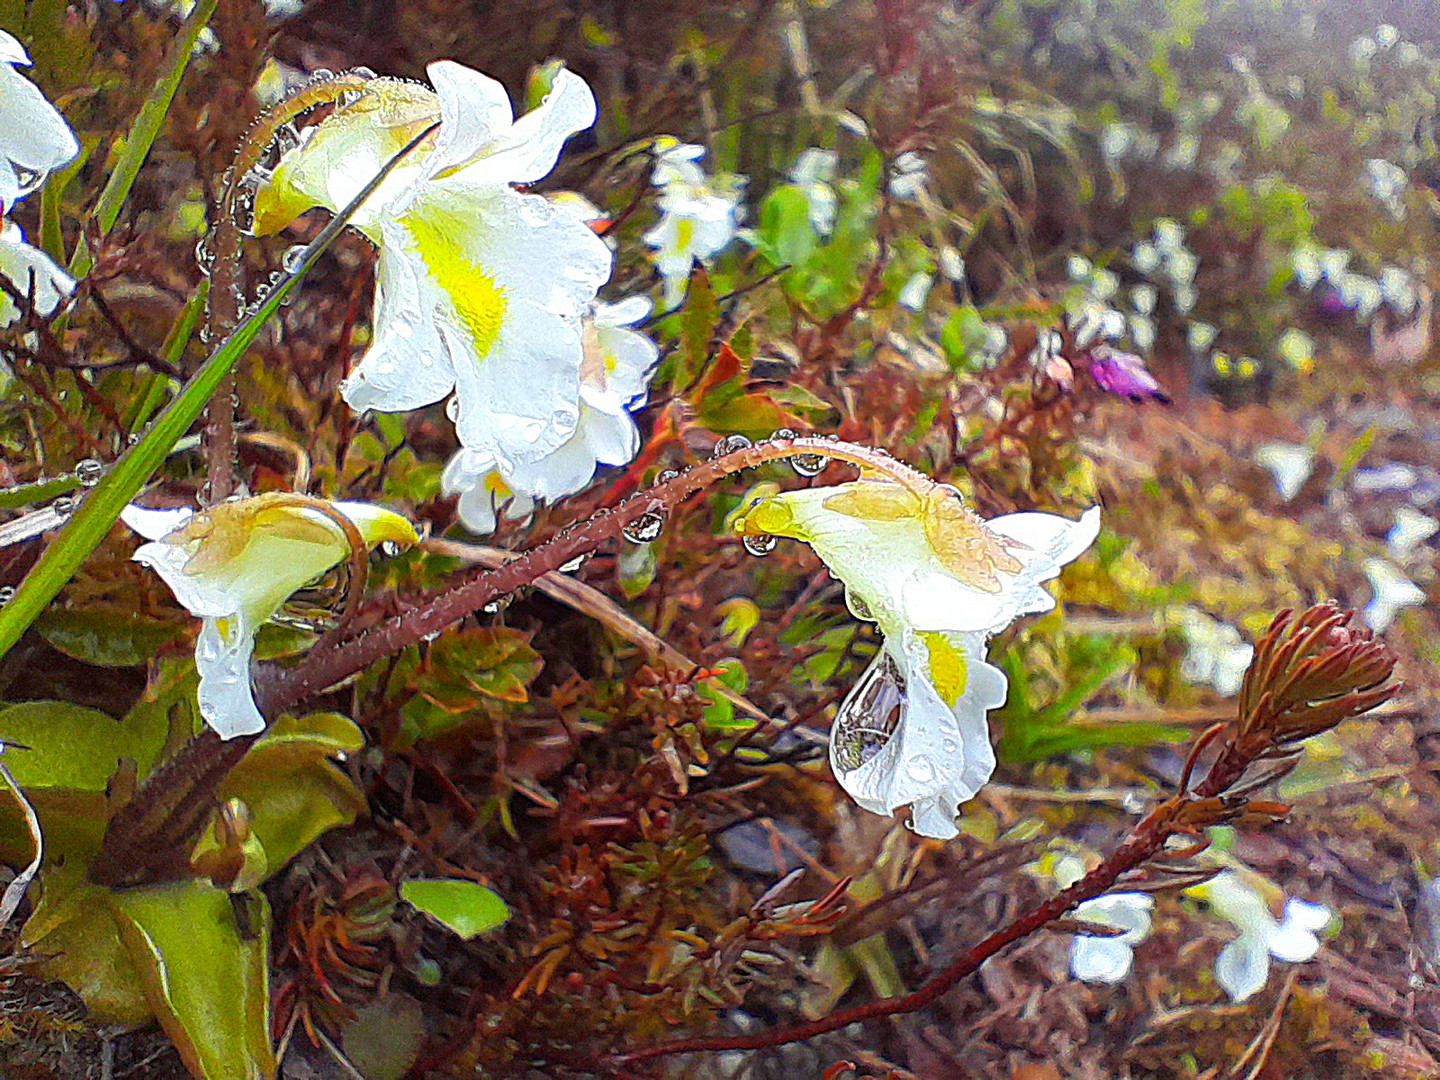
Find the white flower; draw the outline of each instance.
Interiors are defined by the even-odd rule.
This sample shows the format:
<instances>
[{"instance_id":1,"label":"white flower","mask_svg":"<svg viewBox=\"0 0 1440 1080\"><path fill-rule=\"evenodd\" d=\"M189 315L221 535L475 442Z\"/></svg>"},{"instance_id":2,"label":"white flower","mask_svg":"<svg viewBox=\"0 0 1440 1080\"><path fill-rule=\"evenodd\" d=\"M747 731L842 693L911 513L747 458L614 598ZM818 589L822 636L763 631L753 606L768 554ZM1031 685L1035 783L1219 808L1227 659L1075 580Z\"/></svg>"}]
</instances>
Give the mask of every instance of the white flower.
<instances>
[{"instance_id":1,"label":"white flower","mask_svg":"<svg viewBox=\"0 0 1440 1080\"><path fill-rule=\"evenodd\" d=\"M1363 274L1345 272L1331 278L1341 301L1348 308L1353 309L1357 323L1366 324L1384 301L1384 293L1379 282Z\"/></svg>"},{"instance_id":2,"label":"white flower","mask_svg":"<svg viewBox=\"0 0 1440 1080\"><path fill-rule=\"evenodd\" d=\"M1224 947L1217 957L1215 971L1217 981L1234 1001L1243 1002L1263 988L1268 979L1271 958L1289 962L1304 962L1313 958L1321 947L1317 933L1331 922L1331 912L1324 906L1293 898L1286 901L1280 921L1274 917L1263 897L1239 872L1228 870L1186 892L1207 902L1212 913L1230 923L1239 931L1239 936Z\"/></svg>"},{"instance_id":3,"label":"white flower","mask_svg":"<svg viewBox=\"0 0 1440 1080\"><path fill-rule=\"evenodd\" d=\"M1370 557L1363 562L1363 569L1373 592L1372 598L1362 611L1362 616L1368 626L1376 632L1382 632L1390 626L1398 612L1404 608L1423 604L1427 598L1425 592L1388 561L1382 558Z\"/></svg>"},{"instance_id":4,"label":"white flower","mask_svg":"<svg viewBox=\"0 0 1440 1080\"><path fill-rule=\"evenodd\" d=\"M551 172L567 138L594 123L595 99L581 77L560 69L544 102L516 121L501 83L452 61L439 61L426 68L435 89L395 79L372 79L360 97L308 131L308 139L285 155L255 196L254 232L276 232L313 205L340 208L408 141L438 120L439 129L393 172L351 221L380 247L372 345L341 388L347 402L357 410L405 411L433 403L455 390L455 419L461 444L509 463L532 462L556 449L574 430L579 418L579 368L583 359L578 320L610 273L611 255L603 241L572 212L511 186L536 182Z\"/></svg>"},{"instance_id":5,"label":"white flower","mask_svg":"<svg viewBox=\"0 0 1440 1080\"><path fill-rule=\"evenodd\" d=\"M846 587L846 600L857 617L877 623L884 636L883 648L839 708L831 731L830 760L838 781L862 808L884 815L909 804L913 829L922 835L941 839L956 836L955 811L990 777L995 764L985 714L1005 701L1006 679L1002 672L984 661L986 640L1023 615L1053 610L1055 600L1042 586L1088 547L1099 530L1098 507L1075 521L1044 513L1013 514L985 522L965 506L955 490L914 475L914 487L871 477L838 486L757 494L734 519L741 536L786 536L806 541Z\"/></svg>"},{"instance_id":6,"label":"white flower","mask_svg":"<svg viewBox=\"0 0 1440 1080\"><path fill-rule=\"evenodd\" d=\"M937 264L940 273L948 280L955 282L963 282L965 278L965 264L963 258L955 247L947 244L942 247L938 255Z\"/></svg>"},{"instance_id":7,"label":"white flower","mask_svg":"<svg viewBox=\"0 0 1440 1080\"><path fill-rule=\"evenodd\" d=\"M1253 655L1253 645L1243 641L1237 628L1212 618L1197 608L1187 607L1180 613L1180 630L1188 648L1179 668L1182 677L1199 684L1208 684L1221 696L1230 697L1239 691Z\"/></svg>"},{"instance_id":8,"label":"white flower","mask_svg":"<svg viewBox=\"0 0 1440 1080\"><path fill-rule=\"evenodd\" d=\"M913 311L919 311L924 307L933 285L933 275L923 271L918 271L907 279L897 295L897 304Z\"/></svg>"},{"instance_id":9,"label":"white flower","mask_svg":"<svg viewBox=\"0 0 1440 1080\"><path fill-rule=\"evenodd\" d=\"M1161 253L1154 243L1147 241L1139 241L1132 249L1131 261L1137 271L1147 274L1159 269L1162 261Z\"/></svg>"},{"instance_id":10,"label":"white flower","mask_svg":"<svg viewBox=\"0 0 1440 1080\"><path fill-rule=\"evenodd\" d=\"M888 184L889 196L900 201L912 201L918 199L929 180L927 163L920 155L912 151L906 151L897 156L891 167Z\"/></svg>"},{"instance_id":11,"label":"white flower","mask_svg":"<svg viewBox=\"0 0 1440 1080\"><path fill-rule=\"evenodd\" d=\"M1394 266L1387 266L1382 270L1380 285L1383 298L1400 316L1409 316L1419 302L1419 295L1411 275L1401 268Z\"/></svg>"},{"instance_id":12,"label":"white flower","mask_svg":"<svg viewBox=\"0 0 1440 1080\"><path fill-rule=\"evenodd\" d=\"M1314 356L1315 342L1312 336L1294 327L1285 329L1277 343L1277 351L1281 358L1294 369L1303 373L1311 371L1314 366Z\"/></svg>"},{"instance_id":13,"label":"white flower","mask_svg":"<svg viewBox=\"0 0 1440 1080\"><path fill-rule=\"evenodd\" d=\"M500 514L511 520L522 520L530 515L535 507L535 500L529 496L515 491L505 480L494 457L461 447L445 466L441 478L441 489L444 495L459 495L457 511L462 524L471 532L482 535L495 531Z\"/></svg>"},{"instance_id":14,"label":"white flower","mask_svg":"<svg viewBox=\"0 0 1440 1080\"><path fill-rule=\"evenodd\" d=\"M249 672L256 631L279 610L289 596L346 559L351 551L344 529L309 500L281 493L222 503L198 513L187 508L159 510L130 505L120 515L128 526L149 541L134 552L134 559L158 572L183 606L204 621L194 654L200 679L198 697L201 714L206 723L226 739L263 730L265 723L254 701ZM354 524L368 547L386 541L408 547L419 540L410 522L397 514L366 503L342 502L327 504Z\"/></svg>"},{"instance_id":15,"label":"white flower","mask_svg":"<svg viewBox=\"0 0 1440 1080\"><path fill-rule=\"evenodd\" d=\"M1319 248L1307 245L1295 248L1291 254L1291 266L1295 281L1302 289L1309 290L1319 283L1323 273Z\"/></svg>"},{"instance_id":16,"label":"white flower","mask_svg":"<svg viewBox=\"0 0 1440 1080\"><path fill-rule=\"evenodd\" d=\"M1152 924L1153 897L1147 894L1132 892L1118 892L1095 898L1078 905L1072 914L1078 919L1121 930L1126 933L1111 937L1077 935L1072 938L1070 953L1071 972L1076 978L1086 981L1115 984L1124 980L1133 965L1133 947L1149 935Z\"/></svg>"},{"instance_id":17,"label":"white flower","mask_svg":"<svg viewBox=\"0 0 1440 1080\"><path fill-rule=\"evenodd\" d=\"M1386 538L1387 544L1392 555L1401 560L1408 558L1417 547L1440 530L1440 521L1409 506L1401 506L1396 511L1393 525Z\"/></svg>"},{"instance_id":18,"label":"white flower","mask_svg":"<svg viewBox=\"0 0 1440 1080\"><path fill-rule=\"evenodd\" d=\"M1080 903L1072 913L1075 918L1126 932L1112 937L1077 935L1071 939L1070 957L1072 975L1081 980L1114 984L1123 981L1133 965L1133 947L1149 935L1152 923L1153 896L1135 892L1116 892ZM1084 875L1086 867L1082 858L1075 854L1065 854L1054 860L1049 873L1062 889L1070 887ZM1039 863L1042 868L1050 861L1048 856Z\"/></svg>"},{"instance_id":19,"label":"white flower","mask_svg":"<svg viewBox=\"0 0 1440 1080\"><path fill-rule=\"evenodd\" d=\"M677 306L684 296L695 261L706 262L733 241L741 213L740 200L744 178L708 179L698 162L705 148L694 144L669 145L659 153L651 180L659 190L660 221L643 236L645 243L656 250L653 258L665 282L664 303L667 309Z\"/></svg>"},{"instance_id":20,"label":"white flower","mask_svg":"<svg viewBox=\"0 0 1440 1080\"><path fill-rule=\"evenodd\" d=\"M493 532L498 510L513 520L529 516L538 500L551 501L577 491L589 483L599 465L626 465L639 450L639 434L630 412L645 402L648 380L658 360L658 347L647 335L627 328L649 315L651 302L645 297L632 297L614 304L597 303L584 328L586 355L582 370L580 420L572 437L555 451L536 462L508 468L488 457L462 448L447 465L442 477L442 491L461 495L458 507L461 522L473 533Z\"/></svg>"},{"instance_id":21,"label":"white flower","mask_svg":"<svg viewBox=\"0 0 1440 1080\"><path fill-rule=\"evenodd\" d=\"M1187 324L1186 330L1187 344L1192 350L1199 351L1208 348L1216 339L1218 332L1214 326L1204 322L1197 321Z\"/></svg>"},{"instance_id":22,"label":"white flower","mask_svg":"<svg viewBox=\"0 0 1440 1080\"><path fill-rule=\"evenodd\" d=\"M1383 158L1370 158L1364 163L1362 181L1372 196L1396 219L1403 218L1405 211L1402 196L1408 184L1408 175L1403 168Z\"/></svg>"},{"instance_id":23,"label":"white flower","mask_svg":"<svg viewBox=\"0 0 1440 1080\"><path fill-rule=\"evenodd\" d=\"M1299 493L1312 472L1315 453L1308 445L1272 442L1261 445L1255 452L1255 462L1270 472L1282 499L1288 502Z\"/></svg>"},{"instance_id":24,"label":"white flower","mask_svg":"<svg viewBox=\"0 0 1440 1080\"><path fill-rule=\"evenodd\" d=\"M836 175L839 155L833 150L810 148L802 152L790 172L790 181L801 189L807 201L810 221L816 233L822 237L828 236L833 227L837 208L837 197L830 183Z\"/></svg>"},{"instance_id":25,"label":"white flower","mask_svg":"<svg viewBox=\"0 0 1440 1080\"><path fill-rule=\"evenodd\" d=\"M0 29L0 214L7 213L16 200L38 187L48 173L74 158L79 151L79 145L72 131L59 112L46 100L36 86L14 69L16 65L30 66L30 58L18 39Z\"/></svg>"},{"instance_id":26,"label":"white flower","mask_svg":"<svg viewBox=\"0 0 1440 1080\"><path fill-rule=\"evenodd\" d=\"M1131 289L1131 295L1132 305L1136 311L1144 315L1153 315L1158 299L1158 290L1152 285L1137 285Z\"/></svg>"},{"instance_id":27,"label":"white flower","mask_svg":"<svg viewBox=\"0 0 1440 1080\"><path fill-rule=\"evenodd\" d=\"M0 227L0 273L20 295L28 300L33 290L36 312L43 316L51 315L62 299L73 291L76 282L43 252L25 242L21 228L12 222L4 222ZM0 328L9 327L20 315L20 309L8 291L0 290Z\"/></svg>"}]
</instances>

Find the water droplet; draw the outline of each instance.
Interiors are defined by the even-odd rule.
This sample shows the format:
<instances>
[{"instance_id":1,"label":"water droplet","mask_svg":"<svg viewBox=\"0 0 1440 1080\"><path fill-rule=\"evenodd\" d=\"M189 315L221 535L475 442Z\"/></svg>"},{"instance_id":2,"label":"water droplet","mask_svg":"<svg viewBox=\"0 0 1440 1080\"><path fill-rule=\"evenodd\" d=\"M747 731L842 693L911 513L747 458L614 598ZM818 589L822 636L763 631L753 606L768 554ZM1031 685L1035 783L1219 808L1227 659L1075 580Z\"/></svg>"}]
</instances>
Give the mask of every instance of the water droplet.
<instances>
[{"instance_id":1,"label":"water droplet","mask_svg":"<svg viewBox=\"0 0 1440 1080\"><path fill-rule=\"evenodd\" d=\"M378 547L380 553L384 558L391 559L398 557L402 552L402 548L396 541L390 540L382 540Z\"/></svg>"},{"instance_id":2,"label":"water droplet","mask_svg":"<svg viewBox=\"0 0 1440 1080\"><path fill-rule=\"evenodd\" d=\"M905 770L910 779L922 784L931 782L935 776L935 771L934 767L928 758L920 757L914 757L907 760Z\"/></svg>"},{"instance_id":3,"label":"water droplet","mask_svg":"<svg viewBox=\"0 0 1440 1080\"><path fill-rule=\"evenodd\" d=\"M742 539L742 543L746 551L753 556L762 557L767 555L774 551L778 544L778 537L768 534L747 534Z\"/></svg>"},{"instance_id":4,"label":"water droplet","mask_svg":"<svg viewBox=\"0 0 1440 1080\"><path fill-rule=\"evenodd\" d=\"M197 266L202 274L208 276L212 271L215 259L215 254L210 242L211 235L208 231L197 241L195 252Z\"/></svg>"},{"instance_id":5,"label":"water droplet","mask_svg":"<svg viewBox=\"0 0 1440 1080\"><path fill-rule=\"evenodd\" d=\"M445 411L448 419L454 422L458 421L460 409L460 405L458 395L450 397L446 402Z\"/></svg>"},{"instance_id":6,"label":"water droplet","mask_svg":"<svg viewBox=\"0 0 1440 1080\"><path fill-rule=\"evenodd\" d=\"M664 469L657 473L654 479L652 486L658 486L667 483L680 475L679 471L674 469Z\"/></svg>"},{"instance_id":7,"label":"water droplet","mask_svg":"<svg viewBox=\"0 0 1440 1080\"><path fill-rule=\"evenodd\" d=\"M782 427L776 430L772 435L772 439L783 440L792 440L799 437L798 432L792 429Z\"/></svg>"},{"instance_id":8,"label":"water droplet","mask_svg":"<svg viewBox=\"0 0 1440 1080\"><path fill-rule=\"evenodd\" d=\"M865 621L877 621L868 605L855 593L850 588L846 587L844 597L847 607L856 618Z\"/></svg>"},{"instance_id":9,"label":"water droplet","mask_svg":"<svg viewBox=\"0 0 1440 1080\"><path fill-rule=\"evenodd\" d=\"M832 727L830 739L831 767L839 774L847 774L861 767L884 749L904 718L906 681L888 652L882 652L865 672L841 704Z\"/></svg>"},{"instance_id":10,"label":"water droplet","mask_svg":"<svg viewBox=\"0 0 1440 1080\"><path fill-rule=\"evenodd\" d=\"M287 273L293 273L299 268L304 259L307 249L307 245L297 244L286 249L281 258L282 269Z\"/></svg>"},{"instance_id":11,"label":"water droplet","mask_svg":"<svg viewBox=\"0 0 1440 1080\"><path fill-rule=\"evenodd\" d=\"M441 635L442 631L438 630L421 636L421 640L426 643L432 643L438 639Z\"/></svg>"},{"instance_id":12,"label":"water droplet","mask_svg":"<svg viewBox=\"0 0 1440 1080\"><path fill-rule=\"evenodd\" d=\"M803 477L809 478L819 475L827 467L830 459L824 455L807 453L793 455L789 460L791 467L796 474Z\"/></svg>"},{"instance_id":13,"label":"water droplet","mask_svg":"<svg viewBox=\"0 0 1440 1080\"><path fill-rule=\"evenodd\" d=\"M271 145L277 155L282 156L289 151L300 145L303 140L299 132L292 123L286 123L277 129Z\"/></svg>"},{"instance_id":14,"label":"water droplet","mask_svg":"<svg viewBox=\"0 0 1440 1080\"><path fill-rule=\"evenodd\" d=\"M50 503L50 509L63 520L69 517L74 511L78 503L78 498L73 496L59 496Z\"/></svg>"},{"instance_id":15,"label":"water droplet","mask_svg":"<svg viewBox=\"0 0 1440 1080\"><path fill-rule=\"evenodd\" d=\"M75 477L83 488L93 488L99 483L104 473L104 467L98 460L86 458L77 463L73 471Z\"/></svg>"},{"instance_id":16,"label":"water droplet","mask_svg":"<svg viewBox=\"0 0 1440 1080\"><path fill-rule=\"evenodd\" d=\"M4 586L0 588L0 605L6 604L14 597L16 590L14 586Z\"/></svg>"},{"instance_id":17,"label":"water droplet","mask_svg":"<svg viewBox=\"0 0 1440 1080\"><path fill-rule=\"evenodd\" d=\"M323 68L316 68L311 73L310 77L312 82L317 82L327 80L334 78L334 72L329 69Z\"/></svg>"},{"instance_id":18,"label":"water droplet","mask_svg":"<svg viewBox=\"0 0 1440 1080\"><path fill-rule=\"evenodd\" d=\"M590 559L590 553L586 552L581 554L561 565L558 569L561 572L570 573L578 570Z\"/></svg>"},{"instance_id":19,"label":"water droplet","mask_svg":"<svg viewBox=\"0 0 1440 1080\"><path fill-rule=\"evenodd\" d=\"M959 749L959 744L957 740L951 737L947 737L942 740L942 749L949 754L955 754Z\"/></svg>"},{"instance_id":20,"label":"water droplet","mask_svg":"<svg viewBox=\"0 0 1440 1080\"><path fill-rule=\"evenodd\" d=\"M43 171L37 170L14 164L12 168L19 189L19 196L23 196L35 190L41 183L46 175Z\"/></svg>"},{"instance_id":21,"label":"water droplet","mask_svg":"<svg viewBox=\"0 0 1440 1080\"><path fill-rule=\"evenodd\" d=\"M622 526L621 533L629 543L640 544L653 542L662 534L665 522L664 514L652 510L635 517Z\"/></svg>"},{"instance_id":22,"label":"water droplet","mask_svg":"<svg viewBox=\"0 0 1440 1080\"><path fill-rule=\"evenodd\" d=\"M722 438L716 443L712 452L712 459L721 457L731 453L749 448L754 444L748 437L738 434L732 434Z\"/></svg>"},{"instance_id":23,"label":"water droplet","mask_svg":"<svg viewBox=\"0 0 1440 1080\"><path fill-rule=\"evenodd\" d=\"M344 108L353 104L364 96L363 92L357 89L350 89L341 91L336 105L340 108Z\"/></svg>"},{"instance_id":24,"label":"water droplet","mask_svg":"<svg viewBox=\"0 0 1440 1080\"><path fill-rule=\"evenodd\" d=\"M364 66L359 66L354 68L350 69L349 74L360 78L371 79L378 77L376 72L368 67Z\"/></svg>"}]
</instances>

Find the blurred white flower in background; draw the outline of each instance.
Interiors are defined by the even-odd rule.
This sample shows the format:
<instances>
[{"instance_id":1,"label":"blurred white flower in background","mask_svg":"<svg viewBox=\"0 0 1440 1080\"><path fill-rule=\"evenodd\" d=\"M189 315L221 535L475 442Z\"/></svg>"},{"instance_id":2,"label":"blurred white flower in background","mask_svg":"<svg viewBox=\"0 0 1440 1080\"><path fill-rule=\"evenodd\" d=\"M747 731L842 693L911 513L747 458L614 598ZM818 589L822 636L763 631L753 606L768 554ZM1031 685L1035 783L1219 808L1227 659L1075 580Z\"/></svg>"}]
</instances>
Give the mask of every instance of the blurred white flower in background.
<instances>
[{"instance_id":1,"label":"blurred white flower in background","mask_svg":"<svg viewBox=\"0 0 1440 1080\"><path fill-rule=\"evenodd\" d=\"M839 157L837 151L810 147L801 153L789 174L790 181L802 190L807 202L811 225L820 237L827 237L833 228L837 205L837 198L831 183L835 178Z\"/></svg>"},{"instance_id":2,"label":"blurred white flower in background","mask_svg":"<svg viewBox=\"0 0 1440 1080\"><path fill-rule=\"evenodd\" d=\"M1309 445L1278 442L1265 443L1257 449L1254 456L1256 463L1271 473L1277 489L1284 501L1290 501L1298 494L1311 474L1316 453Z\"/></svg>"},{"instance_id":3,"label":"blurred white flower in background","mask_svg":"<svg viewBox=\"0 0 1440 1080\"><path fill-rule=\"evenodd\" d=\"M734 240L742 210L740 203L745 177L709 178L698 163L706 150L697 144L680 144L669 138L656 144L660 147L651 180L659 191L658 205L661 215L659 222L642 236L645 243L655 249L653 258L664 281L663 304L668 309L675 307L684 297L695 262L705 263Z\"/></svg>"},{"instance_id":4,"label":"blurred white flower in background","mask_svg":"<svg viewBox=\"0 0 1440 1080\"><path fill-rule=\"evenodd\" d=\"M1396 510L1393 524L1386 537L1387 544L1392 555L1401 560L1407 559L1422 543L1440 531L1440 521L1410 506L1401 506Z\"/></svg>"},{"instance_id":5,"label":"blurred white flower in background","mask_svg":"<svg viewBox=\"0 0 1440 1080\"><path fill-rule=\"evenodd\" d=\"M11 221L0 224L0 273L27 301L33 295L36 312L44 317L52 314L61 301L74 290L76 282L42 251L26 243L20 227ZM8 291L0 290L0 328L9 327L20 315L22 311Z\"/></svg>"},{"instance_id":6,"label":"blurred white flower in background","mask_svg":"<svg viewBox=\"0 0 1440 1080\"><path fill-rule=\"evenodd\" d=\"M1312 959L1320 949L1319 932L1328 926L1333 914L1324 906L1293 898L1286 900L1280 920L1274 917L1264 897L1240 872L1227 869L1208 881L1185 890L1187 894L1206 902L1211 913L1228 922L1239 932L1239 936L1222 948L1216 960L1215 979L1234 1001L1243 1002L1263 988L1268 980L1272 958L1288 962L1303 962Z\"/></svg>"},{"instance_id":7,"label":"blurred white flower in background","mask_svg":"<svg viewBox=\"0 0 1440 1080\"><path fill-rule=\"evenodd\" d=\"M1370 557L1363 562L1363 569L1372 590L1372 597L1363 610L1362 616L1368 626L1377 633L1386 630L1393 622L1397 614L1406 607L1419 606L1426 601L1426 593L1390 562L1384 558Z\"/></svg>"},{"instance_id":8,"label":"blurred white flower in background","mask_svg":"<svg viewBox=\"0 0 1440 1080\"><path fill-rule=\"evenodd\" d=\"M892 164L887 188L892 198L901 201L910 201L918 198L929 180L927 163L920 155L912 151L906 151L897 156Z\"/></svg>"},{"instance_id":9,"label":"blurred white flower in background","mask_svg":"<svg viewBox=\"0 0 1440 1080\"><path fill-rule=\"evenodd\" d=\"M1229 697L1239 692L1254 652L1253 645L1243 640L1238 629L1211 617L1197 607L1185 607L1179 614L1179 627L1187 648L1178 668L1182 677L1199 684L1211 686L1220 696Z\"/></svg>"},{"instance_id":10,"label":"blurred white flower in background","mask_svg":"<svg viewBox=\"0 0 1440 1080\"><path fill-rule=\"evenodd\" d=\"M1149 894L1134 892L1114 892L1083 902L1072 911L1070 917L1125 932L1114 936L1074 935L1071 940L1069 954L1071 973L1082 981L1116 984L1124 980L1132 969L1134 949L1151 931L1154 900ZM1070 855L1057 859L1052 873L1056 882L1063 890L1084 876L1084 863L1077 856Z\"/></svg>"}]
</instances>

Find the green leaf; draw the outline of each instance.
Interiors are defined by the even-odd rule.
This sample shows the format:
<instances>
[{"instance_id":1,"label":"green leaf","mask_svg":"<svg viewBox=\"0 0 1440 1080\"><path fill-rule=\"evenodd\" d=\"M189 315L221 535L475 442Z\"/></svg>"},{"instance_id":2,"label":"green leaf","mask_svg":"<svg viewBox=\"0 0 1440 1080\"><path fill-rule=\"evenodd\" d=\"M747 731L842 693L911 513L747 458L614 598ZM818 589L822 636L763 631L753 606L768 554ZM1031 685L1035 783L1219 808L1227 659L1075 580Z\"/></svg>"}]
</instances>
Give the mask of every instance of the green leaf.
<instances>
[{"instance_id":1,"label":"green leaf","mask_svg":"<svg viewBox=\"0 0 1440 1080\"><path fill-rule=\"evenodd\" d=\"M0 739L30 747L23 750L17 747L7 753L6 762L20 787L28 792L59 788L102 793L122 757L134 758L142 776L151 769L164 743L164 732L138 729L105 713L62 702L41 701L11 705L0 710Z\"/></svg>"},{"instance_id":2,"label":"green leaf","mask_svg":"<svg viewBox=\"0 0 1440 1080\"><path fill-rule=\"evenodd\" d=\"M336 713L316 713L297 718L286 714L272 724L220 786L219 799L238 798L250 809L250 831L264 850L270 874L275 873L326 830L351 823L367 806L364 796L332 759L361 750L365 736L351 720Z\"/></svg>"},{"instance_id":3,"label":"green leaf","mask_svg":"<svg viewBox=\"0 0 1440 1080\"><path fill-rule=\"evenodd\" d=\"M984 319L975 307L968 305L957 308L953 311L942 328L940 342L947 361L954 370L962 372L973 372L979 369L978 358L987 338L987 329Z\"/></svg>"},{"instance_id":4,"label":"green leaf","mask_svg":"<svg viewBox=\"0 0 1440 1080\"><path fill-rule=\"evenodd\" d=\"M502 926L509 917L509 908L495 892L477 883L456 879L420 879L403 882L400 887L400 897L419 910L429 915L463 938L468 939Z\"/></svg>"},{"instance_id":5,"label":"green leaf","mask_svg":"<svg viewBox=\"0 0 1440 1080\"><path fill-rule=\"evenodd\" d=\"M748 688L748 675L742 663L736 659L726 659L716 665L717 675L696 683L696 693L707 702L702 711L703 720L711 730L720 731L747 730L755 726L756 721L748 716L736 718L734 703L719 693L719 686L739 694Z\"/></svg>"},{"instance_id":6,"label":"green leaf","mask_svg":"<svg viewBox=\"0 0 1440 1080\"><path fill-rule=\"evenodd\" d=\"M142 665L156 654L162 646L185 636L189 623L139 618L134 612L93 607L84 609L64 608L50 609L37 621L36 629L42 638L62 653L93 665L105 667L128 667Z\"/></svg>"},{"instance_id":7,"label":"green leaf","mask_svg":"<svg viewBox=\"0 0 1440 1080\"><path fill-rule=\"evenodd\" d=\"M676 386L687 387L699 374L708 357L710 344L718 318L718 305L715 292L709 276L703 267L697 265L691 279L684 308L680 318L681 355L683 363L676 376Z\"/></svg>"},{"instance_id":8,"label":"green leaf","mask_svg":"<svg viewBox=\"0 0 1440 1080\"><path fill-rule=\"evenodd\" d=\"M346 1058L366 1080L401 1080L417 1060L426 1036L424 1009L416 999L406 994L397 992L385 994L355 1012L354 1020L343 1027L341 1046Z\"/></svg>"},{"instance_id":9,"label":"green leaf","mask_svg":"<svg viewBox=\"0 0 1440 1080\"><path fill-rule=\"evenodd\" d=\"M774 266L786 265L796 267L806 262L819 246L819 240L810 219L809 202L802 188L792 184L782 184L773 189L766 197L760 206L756 248Z\"/></svg>"},{"instance_id":10,"label":"green leaf","mask_svg":"<svg viewBox=\"0 0 1440 1080\"><path fill-rule=\"evenodd\" d=\"M258 893L236 898L206 882L188 882L105 893L120 935L151 1008L193 1074L205 1080L269 1080L277 1066L269 1039L268 941L270 915L264 896Z\"/></svg>"}]
</instances>

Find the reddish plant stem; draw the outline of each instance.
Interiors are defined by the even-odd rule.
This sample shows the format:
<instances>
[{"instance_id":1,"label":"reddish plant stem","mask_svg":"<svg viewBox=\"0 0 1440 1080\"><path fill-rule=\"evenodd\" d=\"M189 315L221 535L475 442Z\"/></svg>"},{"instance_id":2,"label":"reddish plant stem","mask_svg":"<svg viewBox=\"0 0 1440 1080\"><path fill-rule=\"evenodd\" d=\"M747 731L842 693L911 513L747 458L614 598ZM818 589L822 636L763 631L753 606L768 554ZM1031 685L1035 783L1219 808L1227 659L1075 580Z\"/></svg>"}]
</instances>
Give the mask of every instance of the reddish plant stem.
<instances>
[{"instance_id":1,"label":"reddish plant stem","mask_svg":"<svg viewBox=\"0 0 1440 1080\"><path fill-rule=\"evenodd\" d=\"M637 493L609 510L601 509L594 516L498 568L479 571L455 586L430 596L415 607L329 649L313 648L303 661L289 669L267 668L257 681L257 700L262 713L272 718L360 672L370 664L440 632L488 604L527 585L609 539L627 523L648 513L665 513L690 496L739 471L793 455L822 455L879 471L910 488L934 482L888 455L867 447L821 438L774 439L700 464L663 483Z\"/></svg>"},{"instance_id":2,"label":"reddish plant stem","mask_svg":"<svg viewBox=\"0 0 1440 1080\"><path fill-rule=\"evenodd\" d=\"M602 1067L684 1053L762 1049L813 1038L857 1023L913 1012L932 1004L1001 950L1046 926L1080 904L1110 891L1124 874L1138 869L1162 851L1171 835L1190 831L1185 812L1197 802L1216 799L1241 777L1254 759L1231 744L1192 793L1183 792L1159 805L1137 824L1110 856L1074 884L982 940L915 991L839 1011L817 1020L752 1035L682 1039L609 1056L599 1063Z\"/></svg>"}]
</instances>

